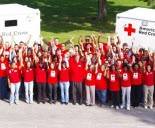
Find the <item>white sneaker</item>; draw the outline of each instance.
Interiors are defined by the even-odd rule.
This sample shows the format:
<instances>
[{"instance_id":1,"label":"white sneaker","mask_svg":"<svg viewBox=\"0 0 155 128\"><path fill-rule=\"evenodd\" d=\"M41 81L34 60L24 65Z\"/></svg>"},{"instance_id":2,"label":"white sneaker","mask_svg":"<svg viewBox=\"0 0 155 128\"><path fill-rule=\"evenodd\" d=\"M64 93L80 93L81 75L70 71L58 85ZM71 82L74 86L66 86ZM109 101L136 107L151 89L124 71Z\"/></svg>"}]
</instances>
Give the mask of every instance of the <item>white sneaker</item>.
<instances>
[{"instance_id":1,"label":"white sneaker","mask_svg":"<svg viewBox=\"0 0 155 128\"><path fill-rule=\"evenodd\" d=\"M10 106L14 105L12 104L14 103L9 103Z\"/></svg>"},{"instance_id":2,"label":"white sneaker","mask_svg":"<svg viewBox=\"0 0 155 128\"><path fill-rule=\"evenodd\" d=\"M19 105L19 102L15 102L16 105Z\"/></svg>"},{"instance_id":3,"label":"white sneaker","mask_svg":"<svg viewBox=\"0 0 155 128\"><path fill-rule=\"evenodd\" d=\"M127 107L127 110L130 111L130 107Z\"/></svg>"},{"instance_id":4,"label":"white sneaker","mask_svg":"<svg viewBox=\"0 0 155 128\"><path fill-rule=\"evenodd\" d=\"M119 110L119 106L116 106L116 110Z\"/></svg>"},{"instance_id":5,"label":"white sneaker","mask_svg":"<svg viewBox=\"0 0 155 128\"><path fill-rule=\"evenodd\" d=\"M149 107L152 111L153 107L152 106Z\"/></svg>"},{"instance_id":6,"label":"white sneaker","mask_svg":"<svg viewBox=\"0 0 155 128\"><path fill-rule=\"evenodd\" d=\"M143 107L146 109L149 107L145 106Z\"/></svg>"},{"instance_id":7,"label":"white sneaker","mask_svg":"<svg viewBox=\"0 0 155 128\"><path fill-rule=\"evenodd\" d=\"M114 108L114 105L109 106L112 108Z\"/></svg>"},{"instance_id":8,"label":"white sneaker","mask_svg":"<svg viewBox=\"0 0 155 128\"><path fill-rule=\"evenodd\" d=\"M33 104L33 101L28 102L31 104Z\"/></svg>"},{"instance_id":9,"label":"white sneaker","mask_svg":"<svg viewBox=\"0 0 155 128\"><path fill-rule=\"evenodd\" d=\"M124 105L121 105L120 108L123 109L124 107Z\"/></svg>"}]
</instances>

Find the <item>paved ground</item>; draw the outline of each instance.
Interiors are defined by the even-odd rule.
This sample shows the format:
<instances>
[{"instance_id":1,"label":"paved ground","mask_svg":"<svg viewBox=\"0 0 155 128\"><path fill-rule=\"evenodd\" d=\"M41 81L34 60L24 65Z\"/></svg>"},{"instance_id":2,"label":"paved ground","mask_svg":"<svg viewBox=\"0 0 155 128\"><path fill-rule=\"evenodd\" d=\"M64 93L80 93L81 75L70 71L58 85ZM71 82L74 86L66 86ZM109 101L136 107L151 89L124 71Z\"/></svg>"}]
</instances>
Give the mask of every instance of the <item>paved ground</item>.
<instances>
[{"instance_id":1,"label":"paved ground","mask_svg":"<svg viewBox=\"0 0 155 128\"><path fill-rule=\"evenodd\" d=\"M45 104L46 105L42 104L39 105L35 103L31 105L25 104L27 103L22 102L21 101L19 105L14 105L10 106L9 104L3 101L0 101L0 128L155 128L155 109L151 110L144 110L144 109L140 107L140 108L133 109L129 112L125 110L117 110L117 111L108 107L102 107L102 108L97 106L91 107L87 107L84 105L80 106L80 105L73 106L72 104L67 105L69 106L64 105L60 105L59 103L55 105Z\"/></svg>"}]
</instances>

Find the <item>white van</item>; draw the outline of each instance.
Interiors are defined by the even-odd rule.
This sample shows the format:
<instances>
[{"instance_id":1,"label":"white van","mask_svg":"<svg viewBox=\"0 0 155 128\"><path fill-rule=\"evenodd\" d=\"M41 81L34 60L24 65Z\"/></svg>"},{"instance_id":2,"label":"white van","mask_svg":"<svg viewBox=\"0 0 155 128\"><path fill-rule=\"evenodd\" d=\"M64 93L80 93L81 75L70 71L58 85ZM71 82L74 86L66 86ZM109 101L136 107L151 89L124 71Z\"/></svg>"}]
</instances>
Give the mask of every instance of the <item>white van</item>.
<instances>
[{"instance_id":1,"label":"white van","mask_svg":"<svg viewBox=\"0 0 155 128\"><path fill-rule=\"evenodd\" d=\"M122 43L127 43L131 46L133 43L133 47L137 47L137 48L141 47L154 51L155 49L155 10L153 9L142 8L138 7L121 13L118 13L116 16L116 27L115 31L118 35L119 36Z\"/></svg>"},{"instance_id":2,"label":"white van","mask_svg":"<svg viewBox=\"0 0 155 128\"><path fill-rule=\"evenodd\" d=\"M40 39L40 13L39 9L35 9L28 7L24 5L16 4L2 4L4 5L0 5L0 36L2 36L5 43L6 41L9 42L13 41L17 43L18 43L21 41L26 42L29 40L30 40L30 44L28 45L32 45L34 41L37 41L37 43Z\"/></svg>"}]
</instances>

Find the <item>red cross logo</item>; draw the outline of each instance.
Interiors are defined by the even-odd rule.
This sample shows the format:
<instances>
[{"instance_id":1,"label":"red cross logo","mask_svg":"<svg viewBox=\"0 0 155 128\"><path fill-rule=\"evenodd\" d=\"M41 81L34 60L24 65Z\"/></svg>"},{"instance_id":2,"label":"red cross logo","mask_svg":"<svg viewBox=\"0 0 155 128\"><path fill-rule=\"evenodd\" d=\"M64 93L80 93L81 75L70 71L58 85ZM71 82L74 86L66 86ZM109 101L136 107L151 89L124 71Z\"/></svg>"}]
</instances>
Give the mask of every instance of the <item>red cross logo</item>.
<instances>
[{"instance_id":1,"label":"red cross logo","mask_svg":"<svg viewBox=\"0 0 155 128\"><path fill-rule=\"evenodd\" d=\"M128 36L131 36L131 34L136 32L136 29L132 27L132 24L128 24L128 26L126 27L124 27L124 32L125 30L128 34Z\"/></svg>"}]
</instances>

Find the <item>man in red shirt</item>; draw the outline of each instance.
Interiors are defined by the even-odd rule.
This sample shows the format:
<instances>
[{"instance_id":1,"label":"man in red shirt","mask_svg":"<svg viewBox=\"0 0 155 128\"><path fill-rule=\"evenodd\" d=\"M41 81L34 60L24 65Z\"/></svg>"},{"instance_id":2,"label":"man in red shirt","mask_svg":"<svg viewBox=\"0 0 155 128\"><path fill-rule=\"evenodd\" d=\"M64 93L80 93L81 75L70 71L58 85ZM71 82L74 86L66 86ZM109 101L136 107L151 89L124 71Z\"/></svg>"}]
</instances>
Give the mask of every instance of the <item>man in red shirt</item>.
<instances>
[{"instance_id":1,"label":"man in red shirt","mask_svg":"<svg viewBox=\"0 0 155 128\"><path fill-rule=\"evenodd\" d=\"M36 67L35 71L36 79L37 87L38 91L37 89L38 93L38 102L37 100L38 104L41 102L44 104L45 104L46 92L46 64L42 62L41 62L40 61L39 66Z\"/></svg>"},{"instance_id":2,"label":"man in red shirt","mask_svg":"<svg viewBox=\"0 0 155 128\"><path fill-rule=\"evenodd\" d=\"M9 77L8 81L11 92L10 97L10 104L13 104L15 102L17 105L19 101L19 92L21 81L21 72L20 71L17 67L17 66L15 62L12 62L11 67L11 68L8 72L8 79Z\"/></svg>"},{"instance_id":3,"label":"man in red shirt","mask_svg":"<svg viewBox=\"0 0 155 128\"><path fill-rule=\"evenodd\" d=\"M149 107L151 110L153 107L153 100L154 86L154 72L152 70L151 65L147 65L146 70L144 73L144 78L145 82L144 87L144 108L147 109Z\"/></svg>"},{"instance_id":4,"label":"man in red shirt","mask_svg":"<svg viewBox=\"0 0 155 128\"><path fill-rule=\"evenodd\" d=\"M142 96L142 92L143 94L142 89L142 81L143 83L142 79L143 81L142 77L142 73L141 69L137 63L136 63L133 65L132 78L131 84L132 82L131 96L132 106L134 107L138 107L140 103Z\"/></svg>"},{"instance_id":5,"label":"man in red shirt","mask_svg":"<svg viewBox=\"0 0 155 128\"><path fill-rule=\"evenodd\" d=\"M62 62L62 56L60 56L58 69L59 71L59 83L61 91L61 103L64 104L68 105L69 101L69 89L70 85L69 80L69 62L67 60L63 60Z\"/></svg>"},{"instance_id":6,"label":"man in red shirt","mask_svg":"<svg viewBox=\"0 0 155 128\"><path fill-rule=\"evenodd\" d=\"M123 67L123 70L121 74L121 82L122 96L122 103L121 108L125 108L125 106L127 110L130 110L130 102L131 98L130 100L131 90L131 73L129 69L129 67L126 63ZM127 101L125 100L126 98L127 96Z\"/></svg>"},{"instance_id":7,"label":"man in red shirt","mask_svg":"<svg viewBox=\"0 0 155 128\"><path fill-rule=\"evenodd\" d=\"M105 65L101 65L100 68L97 64L96 67L96 93L100 102L101 106L106 104L107 100L107 81L106 77L107 75L108 67L105 67Z\"/></svg>"},{"instance_id":8,"label":"man in red shirt","mask_svg":"<svg viewBox=\"0 0 155 128\"><path fill-rule=\"evenodd\" d=\"M87 106L91 106L95 105L95 83L96 85L95 81L96 83L95 78L95 66L93 65L88 65L88 62L86 62L86 67L85 68L86 72L85 79L86 95L86 104Z\"/></svg>"},{"instance_id":9,"label":"man in red shirt","mask_svg":"<svg viewBox=\"0 0 155 128\"><path fill-rule=\"evenodd\" d=\"M33 93L34 79L34 70L33 69L30 61L26 62L26 64L24 68L23 66L23 71L22 72L24 80L25 92L26 103L31 104L33 103Z\"/></svg>"},{"instance_id":10,"label":"man in red shirt","mask_svg":"<svg viewBox=\"0 0 155 128\"><path fill-rule=\"evenodd\" d=\"M0 97L3 101L3 99L8 99L9 94L8 93L7 78L7 74L8 64L5 60L5 57L2 55L1 54L0 61Z\"/></svg>"},{"instance_id":11,"label":"man in red shirt","mask_svg":"<svg viewBox=\"0 0 155 128\"><path fill-rule=\"evenodd\" d=\"M84 66L81 60L80 59L80 55L78 54L75 56L74 56L72 61L70 61L70 79L72 86L73 103L75 105L77 101L78 99L79 101L79 103L81 106L83 97L82 94L82 84L84 77Z\"/></svg>"},{"instance_id":12,"label":"man in red shirt","mask_svg":"<svg viewBox=\"0 0 155 128\"><path fill-rule=\"evenodd\" d=\"M114 64L113 65L112 64L108 73L107 72L107 77L109 80L109 89L111 93L112 103L111 107L114 108L112 107L116 107L116 109L119 109L120 101L120 84L119 77L119 73Z\"/></svg>"},{"instance_id":13,"label":"man in red shirt","mask_svg":"<svg viewBox=\"0 0 155 128\"><path fill-rule=\"evenodd\" d=\"M53 102L55 104L57 100L57 94L58 80L58 71L55 63L50 63L49 65L47 75L48 73L47 78L48 85L49 91L49 103L51 104Z\"/></svg>"}]
</instances>

